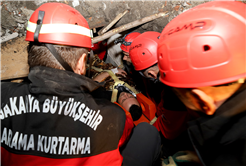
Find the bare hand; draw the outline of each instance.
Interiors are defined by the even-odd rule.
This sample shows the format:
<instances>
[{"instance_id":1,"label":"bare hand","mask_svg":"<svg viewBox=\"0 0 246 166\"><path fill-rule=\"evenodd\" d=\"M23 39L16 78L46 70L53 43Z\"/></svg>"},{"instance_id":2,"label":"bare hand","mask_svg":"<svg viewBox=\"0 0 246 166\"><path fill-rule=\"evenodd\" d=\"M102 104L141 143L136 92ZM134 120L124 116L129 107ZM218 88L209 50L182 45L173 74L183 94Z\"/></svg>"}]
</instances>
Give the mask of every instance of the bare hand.
<instances>
[{"instance_id":1,"label":"bare hand","mask_svg":"<svg viewBox=\"0 0 246 166\"><path fill-rule=\"evenodd\" d=\"M122 70L124 69L118 68L118 70L117 74L122 75L124 77L126 77L127 74L126 71Z\"/></svg>"}]
</instances>

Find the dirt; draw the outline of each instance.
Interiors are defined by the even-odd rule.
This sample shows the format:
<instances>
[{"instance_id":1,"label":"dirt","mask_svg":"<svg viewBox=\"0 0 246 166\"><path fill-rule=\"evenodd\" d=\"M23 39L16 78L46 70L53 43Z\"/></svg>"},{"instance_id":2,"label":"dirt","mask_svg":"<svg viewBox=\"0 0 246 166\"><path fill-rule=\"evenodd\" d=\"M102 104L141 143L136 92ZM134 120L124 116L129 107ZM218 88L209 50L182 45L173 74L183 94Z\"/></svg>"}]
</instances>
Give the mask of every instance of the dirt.
<instances>
[{"instance_id":1,"label":"dirt","mask_svg":"<svg viewBox=\"0 0 246 166\"><path fill-rule=\"evenodd\" d=\"M25 41L25 36L17 38L6 42L2 44L1 45L1 80L13 79L27 76L29 72L29 67L27 61L27 49L28 43L29 42Z\"/></svg>"}]
</instances>

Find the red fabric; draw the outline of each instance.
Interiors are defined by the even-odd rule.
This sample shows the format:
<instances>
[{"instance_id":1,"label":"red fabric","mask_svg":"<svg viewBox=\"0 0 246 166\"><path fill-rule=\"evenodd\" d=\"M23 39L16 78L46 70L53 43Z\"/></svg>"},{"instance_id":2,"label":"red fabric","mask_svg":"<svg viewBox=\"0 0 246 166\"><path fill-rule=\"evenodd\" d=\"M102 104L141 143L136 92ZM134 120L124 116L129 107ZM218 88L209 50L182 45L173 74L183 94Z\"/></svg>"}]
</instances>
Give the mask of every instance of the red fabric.
<instances>
[{"instance_id":1,"label":"red fabric","mask_svg":"<svg viewBox=\"0 0 246 166\"><path fill-rule=\"evenodd\" d=\"M29 155L13 154L1 147L1 157L2 161L1 162L2 166L32 166L30 165L37 166L76 166L80 165L87 166L111 166L109 165L115 166L119 165L120 166L122 164L123 158L120 153L118 148L112 151L111 151L101 154L89 157L78 158L64 159L56 159L37 156ZM126 116L126 118L125 127L121 138L119 142L119 146L117 147L120 147L125 144L128 140L134 126L132 119L130 117Z\"/></svg>"},{"instance_id":2,"label":"red fabric","mask_svg":"<svg viewBox=\"0 0 246 166\"><path fill-rule=\"evenodd\" d=\"M96 53L100 59L103 60L106 53L107 47L107 42L101 41L97 43L95 43L93 44L92 49L95 55Z\"/></svg>"},{"instance_id":3,"label":"red fabric","mask_svg":"<svg viewBox=\"0 0 246 166\"><path fill-rule=\"evenodd\" d=\"M29 155L15 154L11 153L2 147L1 148L1 165L4 166L83 166L121 166L123 159L123 158L120 153L118 148L112 151L90 157L77 158L63 159L57 159L44 157Z\"/></svg>"},{"instance_id":4,"label":"red fabric","mask_svg":"<svg viewBox=\"0 0 246 166\"><path fill-rule=\"evenodd\" d=\"M187 122L192 119L197 118L198 116L194 111L186 109L187 110L168 110L164 108L163 107L163 101L162 99L158 106L157 110L157 114L158 116L157 120L153 125L159 130L157 131L161 131L164 137L168 139L174 139L187 129Z\"/></svg>"},{"instance_id":5,"label":"red fabric","mask_svg":"<svg viewBox=\"0 0 246 166\"><path fill-rule=\"evenodd\" d=\"M186 123L188 120L188 116L186 111L175 111L165 110L165 113L158 117L157 120L154 125L158 130L159 131L161 131L164 137L168 139L174 139L184 131L186 130L187 126L186 127Z\"/></svg>"},{"instance_id":6,"label":"red fabric","mask_svg":"<svg viewBox=\"0 0 246 166\"><path fill-rule=\"evenodd\" d=\"M122 135L118 145L120 146L118 147L120 147L125 144L126 141L128 140L134 126L134 125L130 112L126 111L119 103L115 102L113 103L121 107L124 111L126 115L125 127Z\"/></svg>"},{"instance_id":7,"label":"red fabric","mask_svg":"<svg viewBox=\"0 0 246 166\"><path fill-rule=\"evenodd\" d=\"M134 126L133 120L128 116L126 116L125 128L124 129L123 133L119 142L119 147L120 147L126 143L126 140L127 142L129 138L131 133Z\"/></svg>"}]
</instances>

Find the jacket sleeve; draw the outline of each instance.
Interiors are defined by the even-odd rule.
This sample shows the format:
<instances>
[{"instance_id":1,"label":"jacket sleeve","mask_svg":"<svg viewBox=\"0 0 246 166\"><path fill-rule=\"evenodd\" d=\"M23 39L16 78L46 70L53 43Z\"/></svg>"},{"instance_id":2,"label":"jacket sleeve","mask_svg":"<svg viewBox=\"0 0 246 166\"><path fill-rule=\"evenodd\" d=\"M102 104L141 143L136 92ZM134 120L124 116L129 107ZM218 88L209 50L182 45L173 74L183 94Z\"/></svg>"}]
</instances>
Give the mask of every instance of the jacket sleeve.
<instances>
[{"instance_id":1,"label":"jacket sleeve","mask_svg":"<svg viewBox=\"0 0 246 166\"><path fill-rule=\"evenodd\" d=\"M128 116L126 116L125 126L124 129L123 133L119 142L119 147L120 147L125 144L128 140L131 134L132 130L134 126L133 120Z\"/></svg>"},{"instance_id":2,"label":"jacket sleeve","mask_svg":"<svg viewBox=\"0 0 246 166\"><path fill-rule=\"evenodd\" d=\"M174 93L170 87L165 87L162 92L161 100L157 107L157 114L158 118L154 125L161 132L164 137L171 140L174 139L187 129L187 123L188 121L193 119L193 117L188 111L184 104L181 101Z\"/></svg>"}]
</instances>

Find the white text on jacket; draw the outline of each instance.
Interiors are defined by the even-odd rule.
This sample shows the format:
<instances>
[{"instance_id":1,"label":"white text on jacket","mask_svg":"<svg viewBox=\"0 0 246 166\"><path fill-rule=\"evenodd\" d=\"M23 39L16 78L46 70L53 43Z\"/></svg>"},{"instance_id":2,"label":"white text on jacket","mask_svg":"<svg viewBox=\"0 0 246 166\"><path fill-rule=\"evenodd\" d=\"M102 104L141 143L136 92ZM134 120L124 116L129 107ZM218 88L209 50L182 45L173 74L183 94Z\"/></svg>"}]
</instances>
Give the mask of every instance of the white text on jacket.
<instances>
[{"instance_id":1,"label":"white text on jacket","mask_svg":"<svg viewBox=\"0 0 246 166\"><path fill-rule=\"evenodd\" d=\"M45 153L63 155L69 155L90 154L90 137L81 137L83 138L56 136L49 136L49 137L41 135L35 136L38 138L35 138L34 134L24 134L17 131L14 134L11 129L4 128L2 134L1 140L1 144L6 144L7 146L16 150L30 151L30 150L43 152Z\"/></svg>"},{"instance_id":2,"label":"white text on jacket","mask_svg":"<svg viewBox=\"0 0 246 166\"><path fill-rule=\"evenodd\" d=\"M68 116L72 118L76 121L78 120L83 123L87 125L96 131L98 125L102 122L103 118L99 110L96 111L91 109L83 103L79 101L74 101L74 98L69 98L69 101L62 101L57 99L59 98L55 96L54 95L52 100L48 99L48 98L44 100L43 106L40 111L39 101L32 96L31 95L27 95L26 97L25 95L25 101L23 96L9 98L10 102L10 105L6 104L0 112L0 119L2 120L11 116L14 116L27 113L46 113L62 115Z\"/></svg>"}]
</instances>

